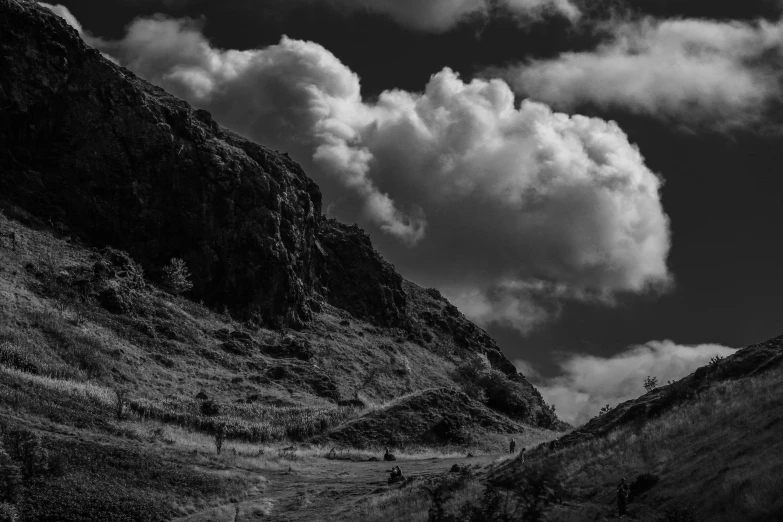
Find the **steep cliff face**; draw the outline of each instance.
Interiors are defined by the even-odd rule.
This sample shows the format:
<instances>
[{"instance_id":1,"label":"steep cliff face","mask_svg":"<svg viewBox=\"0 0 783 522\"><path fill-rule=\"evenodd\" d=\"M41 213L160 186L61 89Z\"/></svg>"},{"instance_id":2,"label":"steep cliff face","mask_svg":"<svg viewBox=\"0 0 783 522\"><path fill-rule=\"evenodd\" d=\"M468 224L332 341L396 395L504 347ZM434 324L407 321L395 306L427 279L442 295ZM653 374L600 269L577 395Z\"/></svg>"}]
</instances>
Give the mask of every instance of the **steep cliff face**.
<instances>
[{"instance_id":1,"label":"steep cliff face","mask_svg":"<svg viewBox=\"0 0 783 522\"><path fill-rule=\"evenodd\" d=\"M403 278L373 248L368 234L356 226L349 226L328 218L321 223L317 245L318 272L321 290L330 303L349 312L356 317L373 321L382 325L407 327L407 300L403 285Z\"/></svg>"},{"instance_id":2,"label":"steep cliff face","mask_svg":"<svg viewBox=\"0 0 783 522\"><path fill-rule=\"evenodd\" d=\"M296 163L284 156L220 128L206 111L196 110L107 60L84 44L72 27L46 9L28 1L4 0L0 2L0 181L0 193L40 217L65 223L78 235L97 245L110 244L130 252L152 274L175 256L185 259L194 275L194 298L260 314L268 321L296 324L310 317L306 302L314 281L313 249L321 213L321 192Z\"/></svg>"}]
</instances>

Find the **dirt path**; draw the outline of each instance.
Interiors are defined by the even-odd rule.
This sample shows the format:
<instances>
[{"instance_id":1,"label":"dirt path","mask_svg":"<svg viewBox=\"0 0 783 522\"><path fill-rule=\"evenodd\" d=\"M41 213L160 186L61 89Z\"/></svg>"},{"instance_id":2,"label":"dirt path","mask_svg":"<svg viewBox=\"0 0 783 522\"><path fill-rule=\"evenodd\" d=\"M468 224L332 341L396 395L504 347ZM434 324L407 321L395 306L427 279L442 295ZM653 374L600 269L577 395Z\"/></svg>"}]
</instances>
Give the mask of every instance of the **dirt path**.
<instances>
[{"instance_id":1,"label":"dirt path","mask_svg":"<svg viewBox=\"0 0 783 522\"><path fill-rule=\"evenodd\" d=\"M436 458L421 460L401 460L394 463L384 462L364 462L316 459L302 471L271 471L262 473L267 480L266 490L256 497L237 503L217 507L186 517L178 519L174 522L244 522L263 521L286 522L317 522L341 519L339 515L353 504L378 490L384 491L387 487L388 469L394 464L399 465L406 477L425 478L445 474L455 463L466 464L485 468L508 454L498 455L485 455L468 458Z\"/></svg>"}]
</instances>

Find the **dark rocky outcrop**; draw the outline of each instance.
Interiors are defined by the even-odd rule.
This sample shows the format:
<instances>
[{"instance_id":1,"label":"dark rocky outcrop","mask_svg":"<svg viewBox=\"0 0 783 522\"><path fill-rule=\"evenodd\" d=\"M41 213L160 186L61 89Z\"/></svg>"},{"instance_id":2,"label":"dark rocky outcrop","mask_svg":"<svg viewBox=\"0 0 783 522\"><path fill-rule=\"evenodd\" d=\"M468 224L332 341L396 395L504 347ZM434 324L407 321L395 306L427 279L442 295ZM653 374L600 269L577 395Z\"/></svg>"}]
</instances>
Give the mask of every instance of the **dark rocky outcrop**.
<instances>
[{"instance_id":1,"label":"dark rocky outcrop","mask_svg":"<svg viewBox=\"0 0 783 522\"><path fill-rule=\"evenodd\" d=\"M356 225L349 226L328 218L322 222L318 240L316 244L319 267L318 273L322 291L330 303L351 313L356 317L374 321L385 326L404 326L406 322L406 295L403 289L403 278L373 248L368 234Z\"/></svg>"}]
</instances>

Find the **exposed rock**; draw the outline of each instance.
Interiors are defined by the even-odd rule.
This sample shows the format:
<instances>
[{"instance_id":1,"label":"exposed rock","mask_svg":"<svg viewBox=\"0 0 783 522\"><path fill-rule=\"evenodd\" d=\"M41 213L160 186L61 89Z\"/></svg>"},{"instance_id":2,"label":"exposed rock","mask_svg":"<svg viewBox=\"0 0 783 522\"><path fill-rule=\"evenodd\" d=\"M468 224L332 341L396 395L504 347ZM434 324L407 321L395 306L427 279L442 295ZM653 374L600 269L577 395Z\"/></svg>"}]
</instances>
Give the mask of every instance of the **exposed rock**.
<instances>
[{"instance_id":1,"label":"exposed rock","mask_svg":"<svg viewBox=\"0 0 783 522\"><path fill-rule=\"evenodd\" d=\"M368 234L357 226L349 226L327 218L321 224L316 256L319 264L319 281L326 291L325 296L333 305L348 311L356 317L371 320L385 326L403 326L406 322L406 295L402 288L403 278L373 248Z\"/></svg>"},{"instance_id":2,"label":"exposed rock","mask_svg":"<svg viewBox=\"0 0 783 522\"><path fill-rule=\"evenodd\" d=\"M292 160L219 127L206 111L198 110L107 60L84 44L76 32L61 18L31 0L1 0L0 5L0 145L0 193L38 216L55 218L95 244L110 244L126 251L154 275L173 257L183 257L193 275L193 297L259 314L270 322L298 324L310 317L306 302L314 281L314 249L321 213L321 197L319 189Z\"/></svg>"}]
</instances>

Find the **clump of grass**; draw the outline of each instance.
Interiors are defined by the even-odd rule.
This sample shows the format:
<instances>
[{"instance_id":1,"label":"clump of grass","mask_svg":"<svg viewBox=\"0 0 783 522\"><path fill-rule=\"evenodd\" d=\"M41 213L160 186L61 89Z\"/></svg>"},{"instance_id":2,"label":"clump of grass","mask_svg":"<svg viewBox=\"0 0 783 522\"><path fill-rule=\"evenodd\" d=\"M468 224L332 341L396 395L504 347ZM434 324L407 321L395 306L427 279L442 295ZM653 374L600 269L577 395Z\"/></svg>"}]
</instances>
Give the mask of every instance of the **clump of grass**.
<instances>
[{"instance_id":1,"label":"clump of grass","mask_svg":"<svg viewBox=\"0 0 783 522\"><path fill-rule=\"evenodd\" d=\"M114 405L114 394L110 389L94 384L87 382L79 382L71 380L62 379L29 373L21 370L0 365L0 374L7 378L12 378L21 381L27 386L44 389L59 394L64 394L72 396L88 401L93 402L101 406L110 407Z\"/></svg>"}]
</instances>

